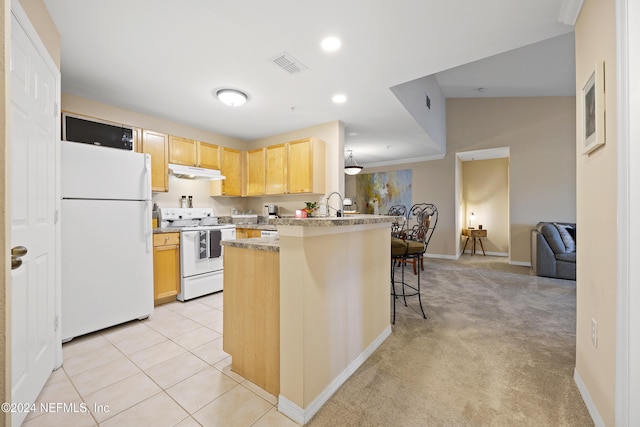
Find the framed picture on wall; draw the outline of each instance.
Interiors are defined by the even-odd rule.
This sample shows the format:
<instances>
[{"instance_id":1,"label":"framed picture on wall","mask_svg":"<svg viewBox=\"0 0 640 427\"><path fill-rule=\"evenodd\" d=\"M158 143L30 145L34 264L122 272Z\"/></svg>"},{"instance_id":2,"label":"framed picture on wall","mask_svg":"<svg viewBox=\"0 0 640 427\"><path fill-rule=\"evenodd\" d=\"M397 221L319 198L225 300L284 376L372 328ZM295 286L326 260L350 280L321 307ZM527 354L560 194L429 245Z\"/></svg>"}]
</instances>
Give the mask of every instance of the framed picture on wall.
<instances>
[{"instance_id":1,"label":"framed picture on wall","mask_svg":"<svg viewBox=\"0 0 640 427\"><path fill-rule=\"evenodd\" d=\"M588 154L597 148L605 144L605 102L604 73L604 61L598 61L593 72L583 88L581 94L582 130L581 129L582 147L582 154Z\"/></svg>"}]
</instances>

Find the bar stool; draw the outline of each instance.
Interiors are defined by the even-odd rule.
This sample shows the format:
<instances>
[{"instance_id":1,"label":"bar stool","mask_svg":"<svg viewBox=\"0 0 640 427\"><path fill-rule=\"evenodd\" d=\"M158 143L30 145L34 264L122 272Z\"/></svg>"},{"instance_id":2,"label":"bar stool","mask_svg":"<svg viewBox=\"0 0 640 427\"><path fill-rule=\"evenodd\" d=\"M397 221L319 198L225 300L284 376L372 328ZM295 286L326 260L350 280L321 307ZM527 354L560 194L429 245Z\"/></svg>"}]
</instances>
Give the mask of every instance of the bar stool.
<instances>
[{"instance_id":1,"label":"bar stool","mask_svg":"<svg viewBox=\"0 0 640 427\"><path fill-rule=\"evenodd\" d=\"M391 233L392 237L400 237L404 236L406 232L407 220L407 208L403 205L394 205L389 208L388 215L391 216L401 217L400 219L396 220L392 223L391 229Z\"/></svg>"},{"instance_id":2,"label":"bar stool","mask_svg":"<svg viewBox=\"0 0 640 427\"><path fill-rule=\"evenodd\" d=\"M416 218L417 222L407 233L400 237L391 236L391 294L393 298L393 319L392 323L395 324L396 306L396 299L401 296L403 299L405 306L407 306L406 297L414 296L418 296L419 305L424 319L427 318L422 304L420 288L421 284L420 270L418 268L417 277L417 285L413 285L405 283L404 269L407 262L418 262L424 254L437 223L437 208L432 204L421 203L413 206L409 213ZM402 293L397 293L396 289L395 272L395 264L399 261L401 265L401 279Z\"/></svg>"}]
</instances>

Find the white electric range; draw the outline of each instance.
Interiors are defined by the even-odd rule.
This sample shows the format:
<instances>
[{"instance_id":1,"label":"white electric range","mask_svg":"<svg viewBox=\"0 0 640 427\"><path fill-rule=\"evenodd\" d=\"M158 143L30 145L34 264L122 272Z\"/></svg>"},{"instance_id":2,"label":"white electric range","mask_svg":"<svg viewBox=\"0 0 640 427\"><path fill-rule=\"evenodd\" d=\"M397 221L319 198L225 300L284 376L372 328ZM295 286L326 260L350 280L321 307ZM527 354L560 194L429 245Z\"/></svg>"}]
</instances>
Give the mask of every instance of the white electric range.
<instances>
[{"instance_id":1,"label":"white electric range","mask_svg":"<svg viewBox=\"0 0 640 427\"><path fill-rule=\"evenodd\" d=\"M223 240L235 239L235 226L231 224L218 224L218 218L214 216L213 208L159 208L160 226L176 228L180 231L180 254L181 288L177 300L184 301L223 290L223 246L219 243Z\"/></svg>"}]
</instances>

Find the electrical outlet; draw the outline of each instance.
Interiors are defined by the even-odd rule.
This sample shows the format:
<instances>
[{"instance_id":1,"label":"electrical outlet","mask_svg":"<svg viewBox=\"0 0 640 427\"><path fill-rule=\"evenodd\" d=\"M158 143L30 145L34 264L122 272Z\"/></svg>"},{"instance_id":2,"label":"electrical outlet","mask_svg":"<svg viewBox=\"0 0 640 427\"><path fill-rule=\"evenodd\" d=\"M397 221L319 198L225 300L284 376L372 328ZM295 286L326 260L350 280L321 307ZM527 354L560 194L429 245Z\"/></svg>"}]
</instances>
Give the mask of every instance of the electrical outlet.
<instances>
[{"instance_id":1,"label":"electrical outlet","mask_svg":"<svg viewBox=\"0 0 640 427\"><path fill-rule=\"evenodd\" d=\"M591 324L591 341L594 347L597 348L598 346L598 332L597 323L595 319L592 319Z\"/></svg>"}]
</instances>

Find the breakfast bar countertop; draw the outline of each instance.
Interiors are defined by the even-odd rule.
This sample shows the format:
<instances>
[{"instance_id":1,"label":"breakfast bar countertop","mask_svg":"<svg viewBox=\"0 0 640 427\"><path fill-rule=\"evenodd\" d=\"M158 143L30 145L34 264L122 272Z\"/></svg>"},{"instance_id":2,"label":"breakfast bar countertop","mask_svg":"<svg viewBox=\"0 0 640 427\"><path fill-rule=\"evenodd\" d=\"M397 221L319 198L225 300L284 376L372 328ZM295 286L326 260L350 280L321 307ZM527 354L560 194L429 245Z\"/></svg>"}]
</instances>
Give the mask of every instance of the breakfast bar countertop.
<instances>
[{"instance_id":1,"label":"breakfast bar countertop","mask_svg":"<svg viewBox=\"0 0 640 427\"><path fill-rule=\"evenodd\" d=\"M223 240L219 243L224 246L235 247L244 249L268 251L279 252L280 248L280 242L278 236L268 236L270 237L248 238L232 240Z\"/></svg>"},{"instance_id":2,"label":"breakfast bar countertop","mask_svg":"<svg viewBox=\"0 0 640 427\"><path fill-rule=\"evenodd\" d=\"M277 225L290 226L317 227L328 227L345 226L371 224L388 223L392 221L394 217L382 215L357 214L359 215L350 215L339 217L321 217L299 218L285 218L269 219L269 224Z\"/></svg>"},{"instance_id":3,"label":"breakfast bar countertop","mask_svg":"<svg viewBox=\"0 0 640 427\"><path fill-rule=\"evenodd\" d=\"M276 230L276 226L272 224L265 223L249 224L238 223L234 225L237 227L235 228L258 230L265 230L274 231Z\"/></svg>"}]
</instances>

